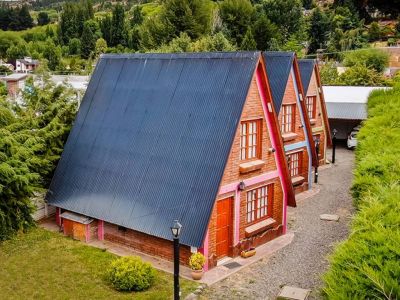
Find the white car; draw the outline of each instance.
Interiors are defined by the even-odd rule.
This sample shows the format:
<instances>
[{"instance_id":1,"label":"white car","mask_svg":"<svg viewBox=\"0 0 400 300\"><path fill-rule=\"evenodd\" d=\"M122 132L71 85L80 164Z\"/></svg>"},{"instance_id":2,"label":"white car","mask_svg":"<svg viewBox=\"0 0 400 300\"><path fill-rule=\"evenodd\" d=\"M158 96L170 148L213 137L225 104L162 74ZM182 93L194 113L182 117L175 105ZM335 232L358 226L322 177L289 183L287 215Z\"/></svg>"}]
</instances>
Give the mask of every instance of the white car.
<instances>
[{"instance_id":1,"label":"white car","mask_svg":"<svg viewBox=\"0 0 400 300\"><path fill-rule=\"evenodd\" d=\"M347 148L350 149L354 149L357 145L357 135L361 127L360 125L358 126L353 128L353 129L348 136L347 143Z\"/></svg>"}]
</instances>

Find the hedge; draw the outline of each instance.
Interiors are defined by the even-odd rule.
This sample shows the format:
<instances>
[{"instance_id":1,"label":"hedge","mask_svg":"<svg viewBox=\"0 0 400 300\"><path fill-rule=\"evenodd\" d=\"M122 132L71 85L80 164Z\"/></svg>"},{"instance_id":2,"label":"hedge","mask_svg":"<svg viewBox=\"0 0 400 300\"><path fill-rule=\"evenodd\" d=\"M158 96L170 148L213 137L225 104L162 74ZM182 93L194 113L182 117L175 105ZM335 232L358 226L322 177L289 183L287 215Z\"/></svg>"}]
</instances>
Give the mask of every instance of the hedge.
<instances>
[{"instance_id":1,"label":"hedge","mask_svg":"<svg viewBox=\"0 0 400 300\"><path fill-rule=\"evenodd\" d=\"M338 245L330 258L330 268L323 278L324 284L323 293L326 299L400 299L400 85L396 85L393 89L385 91L381 90L373 92L370 96L368 102L368 119L364 123L358 135L358 145L356 151L356 162L355 175L352 187L352 193L357 212L351 224L351 230L349 239Z\"/></svg>"}]
</instances>

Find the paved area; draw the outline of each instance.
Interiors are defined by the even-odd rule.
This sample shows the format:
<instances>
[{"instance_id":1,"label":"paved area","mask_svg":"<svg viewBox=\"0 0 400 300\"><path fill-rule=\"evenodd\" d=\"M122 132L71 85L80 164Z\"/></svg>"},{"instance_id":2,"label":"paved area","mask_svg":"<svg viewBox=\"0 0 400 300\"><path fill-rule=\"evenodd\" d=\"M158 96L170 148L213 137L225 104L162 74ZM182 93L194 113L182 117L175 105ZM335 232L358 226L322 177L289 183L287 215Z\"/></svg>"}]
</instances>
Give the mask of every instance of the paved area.
<instances>
[{"instance_id":1,"label":"paved area","mask_svg":"<svg viewBox=\"0 0 400 300\"><path fill-rule=\"evenodd\" d=\"M319 174L319 183L316 187L320 192L302 199L298 199L298 208L289 208L288 212L289 230L295 234L292 243L278 251L273 255L249 266L213 285L202 293L201 299L275 299L283 286L287 285L312 290L309 299L319 299L319 289L322 284L321 276L328 267L327 255L331 253L334 245L348 236L348 226L353 210L352 201L349 191L352 178L352 172L355 153L343 148L337 148L336 164L330 167L321 168ZM340 218L338 222L332 222L320 220L320 214L337 214Z\"/></svg>"}]
</instances>

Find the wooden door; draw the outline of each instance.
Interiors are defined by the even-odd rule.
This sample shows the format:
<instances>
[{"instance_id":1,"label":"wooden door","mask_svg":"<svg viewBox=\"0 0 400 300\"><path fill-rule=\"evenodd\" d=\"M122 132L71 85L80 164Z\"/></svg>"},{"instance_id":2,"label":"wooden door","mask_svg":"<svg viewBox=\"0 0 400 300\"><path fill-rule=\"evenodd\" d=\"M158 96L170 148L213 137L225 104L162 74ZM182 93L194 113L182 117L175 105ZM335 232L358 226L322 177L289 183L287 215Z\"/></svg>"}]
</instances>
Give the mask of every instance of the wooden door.
<instances>
[{"instance_id":1,"label":"wooden door","mask_svg":"<svg viewBox=\"0 0 400 300\"><path fill-rule=\"evenodd\" d=\"M217 215L216 238L216 249L217 259L219 259L229 255L231 245L232 237L232 228L233 230L232 222L233 224L232 215L232 198L228 198L223 200L217 201Z\"/></svg>"}]
</instances>

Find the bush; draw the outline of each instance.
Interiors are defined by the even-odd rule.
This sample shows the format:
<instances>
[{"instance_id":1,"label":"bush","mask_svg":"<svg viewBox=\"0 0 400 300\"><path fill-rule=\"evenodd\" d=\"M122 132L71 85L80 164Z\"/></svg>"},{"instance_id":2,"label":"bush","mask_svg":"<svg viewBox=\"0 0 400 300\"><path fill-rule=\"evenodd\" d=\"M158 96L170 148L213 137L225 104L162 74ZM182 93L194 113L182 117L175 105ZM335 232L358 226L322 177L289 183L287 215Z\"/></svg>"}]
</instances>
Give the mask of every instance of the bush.
<instances>
[{"instance_id":1,"label":"bush","mask_svg":"<svg viewBox=\"0 0 400 300\"><path fill-rule=\"evenodd\" d=\"M370 49L365 49L353 51L346 54L343 62L346 67L351 67L359 65L363 65L370 69L374 69L375 71L379 73L383 72L388 65L389 61L389 55L385 52L378 49Z\"/></svg>"},{"instance_id":2,"label":"bush","mask_svg":"<svg viewBox=\"0 0 400 300\"><path fill-rule=\"evenodd\" d=\"M358 211L351 225L351 233L349 239L338 246L330 259L331 267L324 277L325 286L323 290L327 299L400 299L400 293L400 232L399 228L400 220L400 105L400 87L395 85L392 90L384 91L377 91L371 94L368 101L368 119L364 124L358 135L359 143L356 152L356 162L355 177L352 188L353 198Z\"/></svg>"},{"instance_id":3,"label":"bush","mask_svg":"<svg viewBox=\"0 0 400 300\"><path fill-rule=\"evenodd\" d=\"M107 273L107 277L109 281L116 290L123 291L140 291L148 289L154 282L156 274L155 270L150 263L143 262L140 257L136 256L130 257L124 257L114 260L109 268Z\"/></svg>"},{"instance_id":4,"label":"bush","mask_svg":"<svg viewBox=\"0 0 400 300\"><path fill-rule=\"evenodd\" d=\"M192 270L202 270L205 263L205 259L204 255L198 252L197 253L193 253L190 257L189 262L189 266L190 266Z\"/></svg>"}]
</instances>

